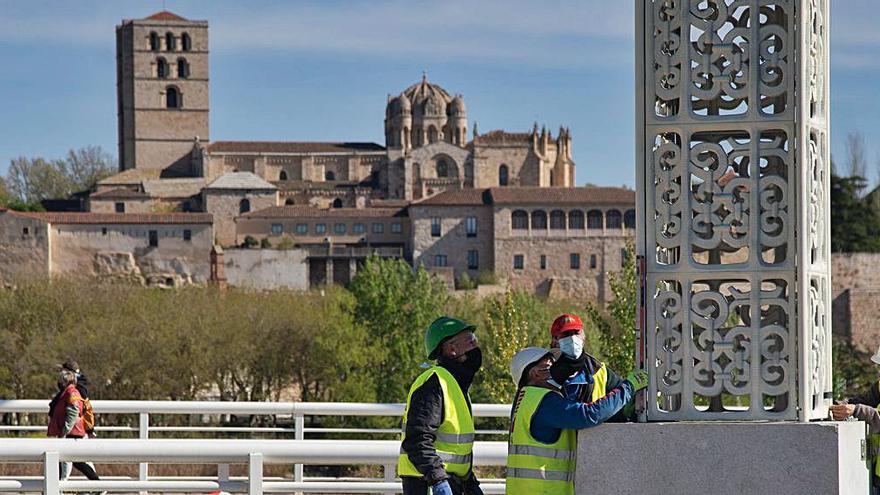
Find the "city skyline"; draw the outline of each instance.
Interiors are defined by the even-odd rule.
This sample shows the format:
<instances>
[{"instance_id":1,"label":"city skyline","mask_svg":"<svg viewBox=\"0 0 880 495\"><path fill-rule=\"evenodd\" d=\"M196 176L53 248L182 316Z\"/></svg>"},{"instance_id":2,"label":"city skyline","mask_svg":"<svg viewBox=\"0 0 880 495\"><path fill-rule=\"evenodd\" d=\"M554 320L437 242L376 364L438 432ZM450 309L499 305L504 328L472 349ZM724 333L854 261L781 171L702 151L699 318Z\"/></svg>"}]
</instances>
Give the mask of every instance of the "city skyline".
<instances>
[{"instance_id":1,"label":"city skyline","mask_svg":"<svg viewBox=\"0 0 880 495\"><path fill-rule=\"evenodd\" d=\"M526 132L536 122L556 132L561 125L571 128L577 184L634 185L633 6L628 2L561 2L537 7L527 2L445 2L441 4L413 2L264 2L257 8L226 2L174 2L165 2L165 8L187 18L209 20L211 50L211 140L368 141L384 144L383 121L387 93L394 95L418 80L425 69L431 81L465 97L471 128L476 121L481 132L497 129ZM0 53L8 68L0 77L0 87L6 95L6 118L0 126L0 173L5 173L10 159L19 156L61 157L70 148L97 144L116 156L115 27L123 18L141 18L163 9L163 2L153 0L119 5L108 2L74 6L57 2L0 2ZM877 127L880 103L869 95L880 69L880 36L868 28L870 3L860 0L832 6L832 151L840 164L847 133L863 132L868 144L869 174L874 178L880 143Z\"/></svg>"}]
</instances>

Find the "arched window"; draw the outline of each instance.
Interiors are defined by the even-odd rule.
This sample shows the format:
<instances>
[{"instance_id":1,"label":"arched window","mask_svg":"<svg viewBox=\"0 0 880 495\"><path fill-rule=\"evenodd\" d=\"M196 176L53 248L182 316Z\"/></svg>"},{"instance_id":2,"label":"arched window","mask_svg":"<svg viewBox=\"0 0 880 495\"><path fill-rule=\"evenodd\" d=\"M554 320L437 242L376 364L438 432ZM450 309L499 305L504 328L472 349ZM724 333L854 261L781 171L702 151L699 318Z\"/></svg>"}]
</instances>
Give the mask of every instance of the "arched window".
<instances>
[{"instance_id":1,"label":"arched window","mask_svg":"<svg viewBox=\"0 0 880 495\"><path fill-rule=\"evenodd\" d=\"M192 48L192 44L191 39L188 33L184 32L181 36L181 40L182 48L183 51L190 51Z\"/></svg>"},{"instance_id":2,"label":"arched window","mask_svg":"<svg viewBox=\"0 0 880 495\"><path fill-rule=\"evenodd\" d=\"M503 164L499 167L499 186L508 186L509 182L509 169L507 165Z\"/></svg>"},{"instance_id":3,"label":"arched window","mask_svg":"<svg viewBox=\"0 0 880 495\"><path fill-rule=\"evenodd\" d=\"M183 79L188 78L189 74L189 65L187 61L183 58L179 58L177 61L177 77Z\"/></svg>"},{"instance_id":4,"label":"arched window","mask_svg":"<svg viewBox=\"0 0 880 495\"><path fill-rule=\"evenodd\" d=\"M580 210L573 210L569 212L569 229L584 229L584 213Z\"/></svg>"},{"instance_id":5,"label":"arched window","mask_svg":"<svg viewBox=\"0 0 880 495\"><path fill-rule=\"evenodd\" d=\"M560 229L564 230L566 227L566 217L565 213L561 210L553 210L550 214L550 229Z\"/></svg>"},{"instance_id":6,"label":"arched window","mask_svg":"<svg viewBox=\"0 0 880 495\"><path fill-rule=\"evenodd\" d=\"M159 51L160 49L160 39L158 34L155 31L150 33L150 49L153 51Z\"/></svg>"},{"instance_id":7,"label":"arched window","mask_svg":"<svg viewBox=\"0 0 880 495\"><path fill-rule=\"evenodd\" d=\"M438 138L438 133L435 127L431 126L428 129L428 144L437 142Z\"/></svg>"},{"instance_id":8,"label":"arched window","mask_svg":"<svg viewBox=\"0 0 880 495\"><path fill-rule=\"evenodd\" d=\"M343 203L341 199L340 198L336 198L332 203L332 207L335 208L341 208L343 207Z\"/></svg>"},{"instance_id":9,"label":"arched window","mask_svg":"<svg viewBox=\"0 0 880 495\"><path fill-rule=\"evenodd\" d=\"M239 210L240 214L244 214L250 211L251 207L250 202L249 200L245 198L240 201Z\"/></svg>"},{"instance_id":10,"label":"arched window","mask_svg":"<svg viewBox=\"0 0 880 495\"><path fill-rule=\"evenodd\" d=\"M631 209L625 212L624 217L624 224L625 228L630 229L634 229L636 226L636 214L635 210Z\"/></svg>"},{"instance_id":11,"label":"arched window","mask_svg":"<svg viewBox=\"0 0 880 495\"><path fill-rule=\"evenodd\" d=\"M336 180L335 173L332 171L326 171L325 174L325 180L328 181L334 181Z\"/></svg>"},{"instance_id":12,"label":"arched window","mask_svg":"<svg viewBox=\"0 0 880 495\"><path fill-rule=\"evenodd\" d=\"M172 32L167 32L165 36L166 44L166 50L169 51L175 51L176 49L176 41L174 36Z\"/></svg>"},{"instance_id":13,"label":"arched window","mask_svg":"<svg viewBox=\"0 0 880 495\"><path fill-rule=\"evenodd\" d=\"M295 200L292 198L287 198L285 201L285 205L295 205Z\"/></svg>"},{"instance_id":14,"label":"arched window","mask_svg":"<svg viewBox=\"0 0 880 495\"><path fill-rule=\"evenodd\" d=\"M445 178L449 176L449 168L448 164L446 160L441 158L437 160L436 167L437 177L441 178Z\"/></svg>"},{"instance_id":15,"label":"arched window","mask_svg":"<svg viewBox=\"0 0 880 495\"><path fill-rule=\"evenodd\" d=\"M517 230L527 230L529 226L529 217L527 212L523 210L514 210L511 215L511 219L512 229Z\"/></svg>"},{"instance_id":16,"label":"arched window","mask_svg":"<svg viewBox=\"0 0 880 495\"><path fill-rule=\"evenodd\" d=\"M285 170L281 170L279 174L279 181L287 181L288 179L288 175L286 171Z\"/></svg>"},{"instance_id":17,"label":"arched window","mask_svg":"<svg viewBox=\"0 0 880 495\"><path fill-rule=\"evenodd\" d=\"M587 229L603 229L603 219L602 212L598 210L590 210L587 214Z\"/></svg>"},{"instance_id":18,"label":"arched window","mask_svg":"<svg viewBox=\"0 0 880 495\"><path fill-rule=\"evenodd\" d=\"M166 87L166 108L182 108L182 98L180 93L178 89L174 87Z\"/></svg>"},{"instance_id":19,"label":"arched window","mask_svg":"<svg viewBox=\"0 0 880 495\"><path fill-rule=\"evenodd\" d=\"M534 210L531 215L531 219L532 229L547 229L547 215L545 211L541 210Z\"/></svg>"},{"instance_id":20,"label":"arched window","mask_svg":"<svg viewBox=\"0 0 880 495\"><path fill-rule=\"evenodd\" d=\"M620 229L622 226L622 217L620 211L615 209L607 210L606 217L606 228L611 229Z\"/></svg>"},{"instance_id":21,"label":"arched window","mask_svg":"<svg viewBox=\"0 0 880 495\"><path fill-rule=\"evenodd\" d=\"M156 76L163 79L168 77L169 71L168 65L166 61L163 57L158 57L156 61Z\"/></svg>"}]
</instances>

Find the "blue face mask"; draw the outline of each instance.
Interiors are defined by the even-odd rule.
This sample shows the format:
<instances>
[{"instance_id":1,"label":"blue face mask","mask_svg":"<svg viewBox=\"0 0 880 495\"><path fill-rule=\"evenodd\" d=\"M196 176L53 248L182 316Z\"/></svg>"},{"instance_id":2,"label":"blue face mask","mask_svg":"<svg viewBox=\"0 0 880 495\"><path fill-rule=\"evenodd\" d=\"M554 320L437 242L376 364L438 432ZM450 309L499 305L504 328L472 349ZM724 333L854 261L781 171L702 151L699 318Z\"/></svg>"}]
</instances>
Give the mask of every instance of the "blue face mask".
<instances>
[{"instance_id":1,"label":"blue face mask","mask_svg":"<svg viewBox=\"0 0 880 495\"><path fill-rule=\"evenodd\" d=\"M561 352L572 358L577 358L581 356L584 346L584 340L578 335L572 335L559 340L559 347Z\"/></svg>"}]
</instances>

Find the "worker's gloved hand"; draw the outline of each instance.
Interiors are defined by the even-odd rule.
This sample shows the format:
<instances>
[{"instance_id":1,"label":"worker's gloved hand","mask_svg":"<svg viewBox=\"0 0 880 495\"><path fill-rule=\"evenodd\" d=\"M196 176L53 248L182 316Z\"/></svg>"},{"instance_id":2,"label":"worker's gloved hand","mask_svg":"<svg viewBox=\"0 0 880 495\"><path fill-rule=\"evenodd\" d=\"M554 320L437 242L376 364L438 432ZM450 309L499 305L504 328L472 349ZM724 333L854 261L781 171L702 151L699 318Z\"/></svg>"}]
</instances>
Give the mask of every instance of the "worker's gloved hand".
<instances>
[{"instance_id":1,"label":"worker's gloved hand","mask_svg":"<svg viewBox=\"0 0 880 495\"><path fill-rule=\"evenodd\" d=\"M448 481L444 480L440 482L431 486L431 491L432 495L453 495L452 490Z\"/></svg>"},{"instance_id":2,"label":"worker's gloved hand","mask_svg":"<svg viewBox=\"0 0 880 495\"><path fill-rule=\"evenodd\" d=\"M648 383L648 375L647 371L643 370L632 370L627 376L626 380L631 384L633 388L633 392L636 392L647 387Z\"/></svg>"},{"instance_id":3,"label":"worker's gloved hand","mask_svg":"<svg viewBox=\"0 0 880 495\"><path fill-rule=\"evenodd\" d=\"M556 361L550 366L550 374L553 380L559 384L563 384L572 376L576 373L586 368L586 354L583 352L579 358L572 358L566 354L562 353Z\"/></svg>"}]
</instances>

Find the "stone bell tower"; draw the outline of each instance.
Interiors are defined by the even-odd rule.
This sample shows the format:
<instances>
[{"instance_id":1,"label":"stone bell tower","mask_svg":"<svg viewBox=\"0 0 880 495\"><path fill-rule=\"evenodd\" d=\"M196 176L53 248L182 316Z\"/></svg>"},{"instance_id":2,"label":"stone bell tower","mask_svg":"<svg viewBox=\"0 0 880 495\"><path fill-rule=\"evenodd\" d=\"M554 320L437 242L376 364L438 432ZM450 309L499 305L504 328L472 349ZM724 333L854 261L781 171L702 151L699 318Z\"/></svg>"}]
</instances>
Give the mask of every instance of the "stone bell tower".
<instances>
[{"instance_id":1,"label":"stone bell tower","mask_svg":"<svg viewBox=\"0 0 880 495\"><path fill-rule=\"evenodd\" d=\"M191 175L190 156L195 138L205 142L209 141L208 40L208 21L191 21L167 11L162 11L143 19L125 20L116 28L117 52L118 136L120 169L169 169L178 174Z\"/></svg>"}]
</instances>

